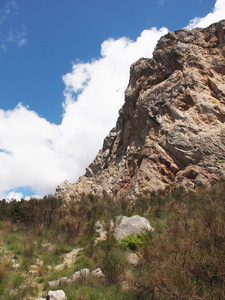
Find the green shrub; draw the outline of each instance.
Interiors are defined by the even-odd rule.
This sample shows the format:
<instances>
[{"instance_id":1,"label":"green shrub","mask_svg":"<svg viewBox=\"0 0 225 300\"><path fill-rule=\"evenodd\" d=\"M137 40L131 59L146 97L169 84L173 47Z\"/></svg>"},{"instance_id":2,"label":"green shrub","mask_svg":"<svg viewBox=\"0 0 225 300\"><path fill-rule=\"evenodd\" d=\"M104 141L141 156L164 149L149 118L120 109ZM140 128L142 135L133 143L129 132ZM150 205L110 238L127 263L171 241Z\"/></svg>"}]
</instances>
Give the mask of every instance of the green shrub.
<instances>
[{"instance_id":1,"label":"green shrub","mask_svg":"<svg viewBox=\"0 0 225 300\"><path fill-rule=\"evenodd\" d=\"M211 188L197 187L195 191L185 193L179 189L168 189L139 196L135 204L128 203L124 197L115 201L106 194L102 197L91 195L82 195L80 202L72 201L63 205L52 197L46 197L41 200L21 201L21 203L0 201L0 233L3 249L0 257L9 263L0 263L0 299L29 299L39 293L32 287L41 282L46 286L43 296L47 290L48 286L47 282L63 276L69 277L76 271L86 266L91 270L100 267L105 275L102 279L90 275L85 280L77 281L72 284L62 285L68 299L197 299L225 299L225 192L225 181L221 180ZM138 213L148 218L155 231L142 234L133 234L124 239L120 243L114 238L111 220L118 221L117 215L130 215ZM62 255L81 244L84 249L77 257L76 262L69 267L59 271L49 270L48 265L52 267L63 262ZM107 231L106 240L96 243L95 223L98 219ZM136 252L140 259L138 266L129 266L125 256L125 250ZM29 273L31 264L37 264L37 258L41 262L38 266L38 278ZM12 268L11 258L21 265L18 269ZM125 280L129 289L126 293L120 287ZM47 243L51 243L50 247L42 247ZM8 295L14 289L15 295ZM28 285L31 278L32 285Z\"/></svg>"},{"instance_id":2,"label":"green shrub","mask_svg":"<svg viewBox=\"0 0 225 300\"><path fill-rule=\"evenodd\" d=\"M136 252L139 248L144 242L147 237L147 235L145 232L144 234L132 233L126 237L122 239L121 238L121 243L124 248L125 249L131 252Z\"/></svg>"},{"instance_id":3,"label":"green shrub","mask_svg":"<svg viewBox=\"0 0 225 300\"><path fill-rule=\"evenodd\" d=\"M154 237L150 244L146 239L140 250L141 260L140 268L136 278L136 285L138 294L144 296L149 299L199 299L225 299L225 263L224 259L225 253L225 249L224 245L225 241L225 184L220 182L215 186L209 190L202 188L198 188L197 193L179 194L180 200L174 212L170 217L172 225L164 228L162 234Z\"/></svg>"},{"instance_id":4,"label":"green shrub","mask_svg":"<svg viewBox=\"0 0 225 300\"><path fill-rule=\"evenodd\" d=\"M138 298L129 291L125 291L121 289L118 285L110 284L112 285L106 285L96 278L90 278L81 284L77 282L76 282L72 285L66 285L59 287L64 290L68 300L72 300L76 299L83 300L94 300L98 299L105 300L135 300L139 299L140 300L140 298Z\"/></svg>"},{"instance_id":5,"label":"green shrub","mask_svg":"<svg viewBox=\"0 0 225 300\"><path fill-rule=\"evenodd\" d=\"M101 241L96 244L94 249L92 258L95 262L96 266L101 268L103 272L106 276L108 283L120 283L127 269L127 260L125 256L125 254L121 246L112 233L110 233L105 241Z\"/></svg>"}]
</instances>

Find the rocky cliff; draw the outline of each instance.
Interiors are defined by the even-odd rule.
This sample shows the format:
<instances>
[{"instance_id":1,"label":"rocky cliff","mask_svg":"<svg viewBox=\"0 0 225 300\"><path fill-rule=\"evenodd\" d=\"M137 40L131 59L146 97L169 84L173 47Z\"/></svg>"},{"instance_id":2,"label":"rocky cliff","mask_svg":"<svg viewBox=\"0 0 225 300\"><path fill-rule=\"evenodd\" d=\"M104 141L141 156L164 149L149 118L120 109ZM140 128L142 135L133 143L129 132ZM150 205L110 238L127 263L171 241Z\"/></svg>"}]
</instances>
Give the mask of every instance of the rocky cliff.
<instances>
[{"instance_id":1,"label":"rocky cliff","mask_svg":"<svg viewBox=\"0 0 225 300\"><path fill-rule=\"evenodd\" d=\"M196 184L207 184L225 174L225 30L225 21L221 21L205 29L181 30L170 32L159 40L151 59L143 58L133 64L130 69L130 81L125 93L125 102L119 113L119 117L116 125L105 139L102 148L93 162L87 167L85 175L80 177L77 183L73 184L66 182L57 188L57 194L66 197L80 193L100 193L104 191L116 195L126 192L129 199L142 192L165 188L168 185L176 184L188 188L194 188Z\"/></svg>"}]
</instances>

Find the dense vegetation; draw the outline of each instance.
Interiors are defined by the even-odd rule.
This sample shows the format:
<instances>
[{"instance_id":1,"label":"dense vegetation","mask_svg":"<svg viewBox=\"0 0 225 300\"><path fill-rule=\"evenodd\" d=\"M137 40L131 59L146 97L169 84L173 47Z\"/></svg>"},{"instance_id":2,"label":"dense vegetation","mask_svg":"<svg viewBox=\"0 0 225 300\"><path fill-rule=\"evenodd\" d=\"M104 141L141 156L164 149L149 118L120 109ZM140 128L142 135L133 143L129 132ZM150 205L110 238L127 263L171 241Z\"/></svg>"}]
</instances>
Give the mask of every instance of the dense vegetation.
<instances>
[{"instance_id":1,"label":"dense vegetation","mask_svg":"<svg viewBox=\"0 0 225 300\"><path fill-rule=\"evenodd\" d=\"M225 299L225 181L221 180L211 188L197 187L195 192L184 192L180 190L169 188L165 190L138 196L134 204L127 202L125 197L113 201L107 194L100 198L92 195L82 195L81 201L77 202L64 203L52 196L45 197L41 200L32 199L28 201L0 201L0 295L0 299L31 299L39 294L44 297L49 289L48 281L56 279L62 276L70 276L76 271L84 267L92 269L100 267L105 275L102 279L91 276L71 284L62 284L58 287L64 290L68 299ZM129 216L136 214L146 217L154 228L154 232L147 232L142 235L132 235L118 243L114 236L110 220L116 220L116 216L123 214ZM57 271L53 268L62 262L62 254L70 251L77 247L83 247L73 265ZM106 240L96 242L95 224L98 219L102 222L107 233ZM129 264L125 255L126 251L136 253L140 259L138 265ZM31 266L36 265L36 274L32 277ZM19 267L14 267L13 260L19 263Z\"/></svg>"}]
</instances>

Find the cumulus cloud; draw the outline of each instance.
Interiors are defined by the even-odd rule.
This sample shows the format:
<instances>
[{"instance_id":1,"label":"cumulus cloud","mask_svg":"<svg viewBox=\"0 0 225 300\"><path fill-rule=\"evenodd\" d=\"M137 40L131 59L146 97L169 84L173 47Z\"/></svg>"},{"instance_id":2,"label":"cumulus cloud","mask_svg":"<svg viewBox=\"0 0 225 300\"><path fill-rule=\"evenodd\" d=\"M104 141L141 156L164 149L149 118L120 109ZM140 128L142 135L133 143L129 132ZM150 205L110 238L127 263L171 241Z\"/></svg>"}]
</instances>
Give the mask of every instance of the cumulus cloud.
<instances>
[{"instance_id":1,"label":"cumulus cloud","mask_svg":"<svg viewBox=\"0 0 225 300\"><path fill-rule=\"evenodd\" d=\"M215 22L225 19L225 0L217 0L213 9L214 10L205 16L206 17L201 18L197 17L191 20L188 26L187 27L188 29L192 29L198 27L202 28L206 27Z\"/></svg>"},{"instance_id":2,"label":"cumulus cloud","mask_svg":"<svg viewBox=\"0 0 225 300\"><path fill-rule=\"evenodd\" d=\"M1 130L0 137L0 158L1 172L0 176L1 188L1 192L15 189L21 186L30 186L36 191L41 194L46 192L48 188L54 185L56 181L62 180L66 174L63 163L58 157L59 153L52 147L51 141L57 138L58 133L57 126L48 122L44 119L39 117L35 112L29 110L20 104L12 111L6 111L0 110L0 126Z\"/></svg>"},{"instance_id":3,"label":"cumulus cloud","mask_svg":"<svg viewBox=\"0 0 225 300\"><path fill-rule=\"evenodd\" d=\"M30 186L35 193L41 194L54 193L56 185L65 180L75 181L85 172L85 168L93 160L101 146L105 136L115 124L118 116L118 112L124 101L124 92L129 80L129 68L131 64L142 56L150 57L158 39L168 31L164 28L159 30L154 28L143 31L136 41L132 41L124 37L116 40L112 39L103 42L101 46L101 55L99 59L86 63L75 63L71 72L62 77L66 85L65 92L64 113L61 125L52 124L40 117L34 112L20 104L13 110L7 111L0 110L0 163L1 167L0 180L1 184L0 197L6 197L9 190L12 195L18 187Z\"/></svg>"},{"instance_id":4,"label":"cumulus cloud","mask_svg":"<svg viewBox=\"0 0 225 300\"><path fill-rule=\"evenodd\" d=\"M13 110L6 111L0 110L0 163L1 167L0 178L0 198L14 196L23 196L18 191L18 187L30 187L37 194L42 195L55 192L56 185L67 179L73 183L85 172L85 168L94 158L101 147L104 138L116 122L118 111L124 103L124 92L129 80L129 68L132 63L141 57L150 57L158 39L169 31L165 28L158 29L154 28L143 31L135 42L124 37L116 40L112 39L103 42L101 46L101 58L88 62L73 63L72 71L63 76L66 88L64 92L65 100L63 104L64 112L61 124L55 125L40 117L34 112L20 104ZM198 26L224 18L224 0L217 0L212 13L197 21L192 20L188 26Z\"/></svg>"}]
</instances>

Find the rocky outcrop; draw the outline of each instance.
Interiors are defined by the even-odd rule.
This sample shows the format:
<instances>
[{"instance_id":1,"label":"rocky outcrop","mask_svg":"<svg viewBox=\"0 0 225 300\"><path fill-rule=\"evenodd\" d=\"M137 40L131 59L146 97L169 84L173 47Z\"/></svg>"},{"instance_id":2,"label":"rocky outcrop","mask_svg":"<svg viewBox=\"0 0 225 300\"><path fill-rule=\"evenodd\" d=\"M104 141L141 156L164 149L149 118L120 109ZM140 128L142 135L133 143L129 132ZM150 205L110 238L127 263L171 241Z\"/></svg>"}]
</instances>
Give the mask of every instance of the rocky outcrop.
<instances>
[{"instance_id":1,"label":"rocky outcrop","mask_svg":"<svg viewBox=\"0 0 225 300\"><path fill-rule=\"evenodd\" d=\"M63 199L67 201L70 201L71 199L71 197L73 193L72 191L73 191L74 184L69 182L70 181L66 180L65 181L56 187L56 196L58 196Z\"/></svg>"},{"instance_id":2,"label":"rocky outcrop","mask_svg":"<svg viewBox=\"0 0 225 300\"><path fill-rule=\"evenodd\" d=\"M65 193L68 199L73 194L86 193L100 193L106 192L116 195L126 192L128 198L132 200L138 193L164 188L168 185L175 184L193 188L197 184L207 184L225 174L225 30L225 20L203 29L188 30L184 29L169 33L160 39L153 53L153 59L142 58L130 67L130 81L125 93L125 103L119 113L119 117L116 125L105 139L103 146L95 159L86 170L86 174L80 177L76 184L70 184L69 192Z\"/></svg>"}]
</instances>

